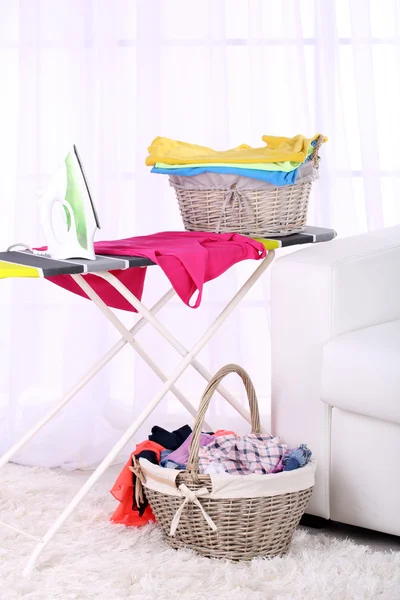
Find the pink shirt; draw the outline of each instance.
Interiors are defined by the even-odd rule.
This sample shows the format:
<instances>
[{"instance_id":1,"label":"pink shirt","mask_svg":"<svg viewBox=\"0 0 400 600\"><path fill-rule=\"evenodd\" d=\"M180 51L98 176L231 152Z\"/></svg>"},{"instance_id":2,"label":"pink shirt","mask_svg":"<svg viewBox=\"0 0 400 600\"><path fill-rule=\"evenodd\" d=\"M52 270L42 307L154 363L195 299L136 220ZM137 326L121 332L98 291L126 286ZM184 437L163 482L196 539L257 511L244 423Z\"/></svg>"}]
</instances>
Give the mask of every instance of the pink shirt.
<instances>
[{"instance_id":1,"label":"pink shirt","mask_svg":"<svg viewBox=\"0 0 400 600\"><path fill-rule=\"evenodd\" d=\"M233 265L245 259L260 259L266 257L266 251L262 243L241 235L232 233L220 234L196 232L165 232L146 236L134 237L121 240L100 242L95 243L95 254L145 257L150 259L161 267L178 295L184 303L196 309L201 302L204 283L218 277ZM133 311L133 308L109 283L91 274L84 275L88 282L108 306ZM146 272L146 268L132 268L125 271L111 271L137 298L141 299ZM87 296L69 275L61 275L48 279L64 288L85 297ZM198 292L194 303L190 303L191 297Z\"/></svg>"}]
</instances>

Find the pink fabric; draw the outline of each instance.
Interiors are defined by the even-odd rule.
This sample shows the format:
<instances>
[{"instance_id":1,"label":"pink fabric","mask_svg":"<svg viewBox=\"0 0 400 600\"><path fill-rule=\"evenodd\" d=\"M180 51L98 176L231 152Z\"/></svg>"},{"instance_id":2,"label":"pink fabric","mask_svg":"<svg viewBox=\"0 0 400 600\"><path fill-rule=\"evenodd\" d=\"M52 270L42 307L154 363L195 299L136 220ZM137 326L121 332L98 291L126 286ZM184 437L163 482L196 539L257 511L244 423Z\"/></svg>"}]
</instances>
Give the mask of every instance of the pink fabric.
<instances>
[{"instance_id":1,"label":"pink fabric","mask_svg":"<svg viewBox=\"0 0 400 600\"><path fill-rule=\"evenodd\" d=\"M167 460L169 460L179 464L187 464L189 457L190 451L190 447L192 439L193 433L191 433L187 439L183 443L179 448L168 455ZM212 434L201 433L200 440L200 447L204 446L213 441L214 436L215 437L227 435L234 434L234 432L229 430L219 430Z\"/></svg>"},{"instance_id":2,"label":"pink fabric","mask_svg":"<svg viewBox=\"0 0 400 600\"><path fill-rule=\"evenodd\" d=\"M166 232L152 235L94 243L96 254L147 257L160 266L170 281L176 292L185 304L197 309L201 302L204 283L218 277L233 265L245 259L253 259L257 260L266 256L266 251L263 244L247 237L232 233L223 234L188 232ZM105 280L89 274L85 276L92 287L108 306L133 311L133 307L124 299ZM133 268L125 271L118 270L112 272L137 298L141 299L146 271L145 268ZM69 275L61 275L48 279L54 283L85 298L86 295ZM194 305L189 303L196 290L198 294Z\"/></svg>"},{"instance_id":3,"label":"pink fabric","mask_svg":"<svg viewBox=\"0 0 400 600\"><path fill-rule=\"evenodd\" d=\"M199 448L199 472L208 474L225 472L234 475L245 475L256 474L261 475L271 473L277 466L288 448L278 437L273 437L269 434L252 434L242 435L234 434L216 437L207 445Z\"/></svg>"},{"instance_id":4,"label":"pink fabric","mask_svg":"<svg viewBox=\"0 0 400 600\"><path fill-rule=\"evenodd\" d=\"M168 455L167 460L172 461L181 465L185 465L187 464L190 452L190 447L193 435L192 432L189 436L177 450ZM213 435L205 433L201 433L200 440L200 447L209 444L213 439Z\"/></svg>"},{"instance_id":5,"label":"pink fabric","mask_svg":"<svg viewBox=\"0 0 400 600\"><path fill-rule=\"evenodd\" d=\"M118 291L106 281L98 276L91 274L86 274L85 279L98 295L107 305L107 306L133 312L137 312L127 300L121 296ZM136 269L109 271L115 276L141 301L146 273L146 268L134 268ZM89 299L85 292L79 286L70 275L59 275L54 277L48 278L48 280L67 290L87 299ZM96 251L100 254L100 250Z\"/></svg>"}]
</instances>

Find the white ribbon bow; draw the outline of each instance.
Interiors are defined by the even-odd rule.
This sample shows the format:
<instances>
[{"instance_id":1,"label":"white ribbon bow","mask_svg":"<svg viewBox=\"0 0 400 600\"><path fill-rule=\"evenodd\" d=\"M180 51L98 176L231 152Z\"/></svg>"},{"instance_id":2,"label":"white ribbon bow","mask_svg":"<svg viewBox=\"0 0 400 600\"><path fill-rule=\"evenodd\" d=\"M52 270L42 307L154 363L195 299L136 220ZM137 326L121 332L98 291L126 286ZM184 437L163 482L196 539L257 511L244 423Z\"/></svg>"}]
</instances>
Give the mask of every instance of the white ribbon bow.
<instances>
[{"instance_id":1,"label":"white ribbon bow","mask_svg":"<svg viewBox=\"0 0 400 600\"><path fill-rule=\"evenodd\" d=\"M184 498L183 502L176 512L171 523L170 536L173 537L179 524L181 516L185 506L190 502L193 502L201 511L204 518L209 526L213 531L217 531L217 527L213 521L205 511L202 506L197 497L207 496L209 493L207 488L203 487L196 491L190 490L185 484L181 484L179 487L181 494Z\"/></svg>"},{"instance_id":2,"label":"white ribbon bow","mask_svg":"<svg viewBox=\"0 0 400 600\"><path fill-rule=\"evenodd\" d=\"M238 205L239 213L244 212L250 213L251 211L245 194L241 190L234 185L234 186L226 190L224 196L224 200L221 209L220 215L216 229L216 233L220 233L221 222L227 206L230 203L234 209L236 203Z\"/></svg>"}]
</instances>

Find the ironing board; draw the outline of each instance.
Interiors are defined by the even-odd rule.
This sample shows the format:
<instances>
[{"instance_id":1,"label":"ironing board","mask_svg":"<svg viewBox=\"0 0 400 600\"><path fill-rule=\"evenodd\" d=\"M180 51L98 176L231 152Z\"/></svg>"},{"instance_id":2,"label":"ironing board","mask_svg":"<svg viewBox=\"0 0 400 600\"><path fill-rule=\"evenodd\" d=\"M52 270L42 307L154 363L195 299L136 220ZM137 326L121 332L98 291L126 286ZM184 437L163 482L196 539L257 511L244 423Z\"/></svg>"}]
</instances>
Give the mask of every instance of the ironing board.
<instances>
[{"instance_id":1,"label":"ironing board","mask_svg":"<svg viewBox=\"0 0 400 600\"><path fill-rule=\"evenodd\" d=\"M273 261L276 249L295 245L331 241L336 235L334 230L308 226L304 232L284 237L260 240L268 251L267 257L258 263L255 270L193 347L189 351L160 321L156 315L175 294L174 288L166 292L150 310L109 271L148 267L155 264L147 258L124 256L96 256L96 260L66 260L60 261L26 252L0 252L0 278L18 277L37 278L46 278L63 274L70 275L120 333L122 337L54 406L51 410L0 458L0 467L4 465L90 381L126 344L130 344L137 353L151 368L161 380L163 384L159 392L144 408L57 519L43 537L36 537L10 524L0 521L0 524L35 540L37 544L28 562L24 575L29 574L36 564L38 557L62 525L165 396L170 390L194 417L197 413L197 409L176 386L176 382L190 364L209 382L213 375L195 357L207 343ZM168 377L151 357L135 339L136 334L149 322L170 344L181 355L182 359L172 374ZM141 317L129 331L117 316L103 301L84 278L88 272L104 279L118 291L137 311ZM250 414L227 389L220 385L218 391L240 415L251 423ZM210 426L206 424L206 428L212 430Z\"/></svg>"}]
</instances>

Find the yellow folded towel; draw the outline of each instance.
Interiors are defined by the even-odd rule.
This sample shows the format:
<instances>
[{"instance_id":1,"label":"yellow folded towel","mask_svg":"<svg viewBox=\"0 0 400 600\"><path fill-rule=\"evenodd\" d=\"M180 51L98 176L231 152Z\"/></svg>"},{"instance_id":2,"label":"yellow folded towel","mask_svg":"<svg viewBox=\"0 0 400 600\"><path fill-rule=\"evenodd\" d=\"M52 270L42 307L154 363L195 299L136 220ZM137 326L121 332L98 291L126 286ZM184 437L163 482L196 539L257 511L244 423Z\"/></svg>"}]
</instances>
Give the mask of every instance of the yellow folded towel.
<instances>
[{"instance_id":1,"label":"yellow folded towel","mask_svg":"<svg viewBox=\"0 0 400 600\"><path fill-rule=\"evenodd\" d=\"M317 139L321 134L317 134L312 138L307 138L301 134L292 138L269 136L263 136L262 140L266 143L266 147L254 148L245 144L241 145L236 148L224 151L216 151L210 148L178 141L167 138L157 137L148 149L150 154L146 159L146 165L152 166L159 162L171 165L178 164L221 163L238 164L261 163L288 161L304 162L307 157L307 151L311 142ZM323 142L328 141L325 136Z\"/></svg>"}]
</instances>

